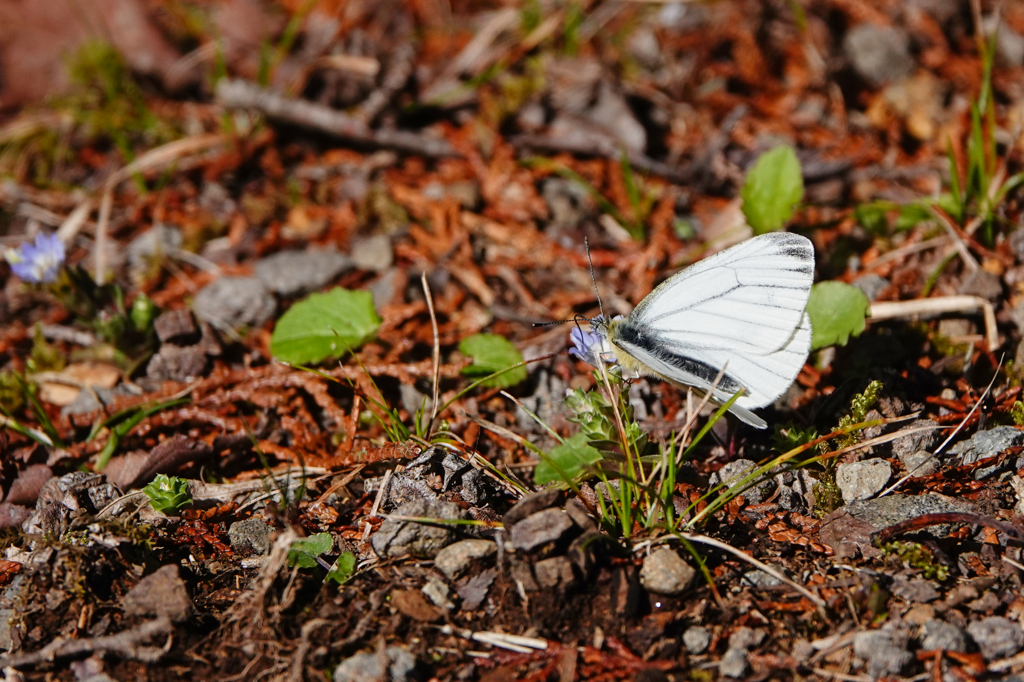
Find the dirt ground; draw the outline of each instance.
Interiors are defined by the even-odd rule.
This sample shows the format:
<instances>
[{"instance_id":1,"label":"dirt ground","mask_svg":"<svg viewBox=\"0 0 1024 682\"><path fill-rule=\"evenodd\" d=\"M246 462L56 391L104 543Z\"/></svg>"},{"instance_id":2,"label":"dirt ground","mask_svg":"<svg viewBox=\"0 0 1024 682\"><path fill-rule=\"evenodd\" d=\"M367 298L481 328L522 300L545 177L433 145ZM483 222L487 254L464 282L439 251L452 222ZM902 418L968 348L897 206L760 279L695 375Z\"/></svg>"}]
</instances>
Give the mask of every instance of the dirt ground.
<instances>
[{"instance_id":1,"label":"dirt ground","mask_svg":"<svg viewBox=\"0 0 1024 682\"><path fill-rule=\"evenodd\" d=\"M1024 184L1024 4L1015 2L799 0L445 2L441 0L106 0L78 5L19 0L0 7L0 583L0 668L9 680L604 680L1024 680L1024 599L1021 595L1024 444L1024 242L1019 185ZM768 428L754 429L694 393L655 378L607 382L572 348L595 315L625 315L669 275L757 234L780 229L809 238L814 251L813 348L788 391L758 413ZM775 206L797 191L777 225L761 227L751 186L775 149L797 170L771 176L759 200Z\"/></svg>"}]
</instances>

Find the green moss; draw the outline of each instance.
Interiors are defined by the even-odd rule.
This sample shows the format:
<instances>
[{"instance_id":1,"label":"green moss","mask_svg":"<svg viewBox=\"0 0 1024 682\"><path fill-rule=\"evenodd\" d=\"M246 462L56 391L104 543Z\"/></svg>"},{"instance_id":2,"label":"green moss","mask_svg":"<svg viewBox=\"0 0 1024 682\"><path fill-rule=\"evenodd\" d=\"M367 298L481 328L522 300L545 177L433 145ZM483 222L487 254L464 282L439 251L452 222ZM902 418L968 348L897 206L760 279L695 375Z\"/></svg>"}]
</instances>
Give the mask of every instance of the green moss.
<instances>
[{"instance_id":1,"label":"green moss","mask_svg":"<svg viewBox=\"0 0 1024 682\"><path fill-rule=\"evenodd\" d=\"M0 371L0 412L5 412L12 415L24 406L25 402L24 390L23 385L18 374L9 370Z\"/></svg>"},{"instance_id":2,"label":"green moss","mask_svg":"<svg viewBox=\"0 0 1024 682\"><path fill-rule=\"evenodd\" d=\"M936 562L930 550L925 546L919 543L900 541L894 541L880 546L884 557L894 557L906 565L921 571L923 578L944 581L949 577L948 568Z\"/></svg>"},{"instance_id":3,"label":"green moss","mask_svg":"<svg viewBox=\"0 0 1024 682\"><path fill-rule=\"evenodd\" d=\"M66 365L65 355L56 347L45 340L40 327L36 326L33 337L33 345L29 357L25 363L30 372L61 371Z\"/></svg>"}]
</instances>

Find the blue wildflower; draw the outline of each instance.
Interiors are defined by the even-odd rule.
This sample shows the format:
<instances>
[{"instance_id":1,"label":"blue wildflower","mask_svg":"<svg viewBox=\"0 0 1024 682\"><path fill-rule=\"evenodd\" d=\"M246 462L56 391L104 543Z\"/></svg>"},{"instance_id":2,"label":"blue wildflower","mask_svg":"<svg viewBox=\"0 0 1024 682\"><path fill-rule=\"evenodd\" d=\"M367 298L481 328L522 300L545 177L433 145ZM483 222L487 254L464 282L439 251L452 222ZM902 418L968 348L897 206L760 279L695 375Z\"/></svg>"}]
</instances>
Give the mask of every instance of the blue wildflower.
<instances>
[{"instance_id":1,"label":"blue wildflower","mask_svg":"<svg viewBox=\"0 0 1024 682\"><path fill-rule=\"evenodd\" d=\"M5 251L4 257L10 265L13 273L22 280L33 283L49 283L55 281L65 258L65 248L63 243L56 234L50 235L38 234L34 244L26 242L17 249L9 249Z\"/></svg>"}]
</instances>

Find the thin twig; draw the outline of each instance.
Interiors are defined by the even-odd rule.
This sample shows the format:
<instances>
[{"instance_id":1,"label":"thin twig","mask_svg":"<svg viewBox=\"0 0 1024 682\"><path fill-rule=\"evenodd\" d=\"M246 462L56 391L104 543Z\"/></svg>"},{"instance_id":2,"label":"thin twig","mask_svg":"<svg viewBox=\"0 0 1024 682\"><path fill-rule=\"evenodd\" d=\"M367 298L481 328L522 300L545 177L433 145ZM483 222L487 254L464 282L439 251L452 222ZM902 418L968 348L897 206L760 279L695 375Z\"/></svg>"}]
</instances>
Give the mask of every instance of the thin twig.
<instances>
[{"instance_id":1,"label":"thin twig","mask_svg":"<svg viewBox=\"0 0 1024 682\"><path fill-rule=\"evenodd\" d=\"M875 321L898 318L911 318L919 316L932 316L949 313L961 313L982 312L986 330L986 342L990 351L994 351L999 345L994 308L990 302L978 296L960 295L891 302L881 302L871 303L869 320Z\"/></svg>"},{"instance_id":2,"label":"thin twig","mask_svg":"<svg viewBox=\"0 0 1024 682\"><path fill-rule=\"evenodd\" d=\"M424 271L421 275L421 280L432 326L433 338L432 358L433 364L433 386L431 416L428 426L427 433L428 439L433 429L433 425L438 413L439 393L440 354L439 331L431 292L426 273Z\"/></svg>"}]
</instances>

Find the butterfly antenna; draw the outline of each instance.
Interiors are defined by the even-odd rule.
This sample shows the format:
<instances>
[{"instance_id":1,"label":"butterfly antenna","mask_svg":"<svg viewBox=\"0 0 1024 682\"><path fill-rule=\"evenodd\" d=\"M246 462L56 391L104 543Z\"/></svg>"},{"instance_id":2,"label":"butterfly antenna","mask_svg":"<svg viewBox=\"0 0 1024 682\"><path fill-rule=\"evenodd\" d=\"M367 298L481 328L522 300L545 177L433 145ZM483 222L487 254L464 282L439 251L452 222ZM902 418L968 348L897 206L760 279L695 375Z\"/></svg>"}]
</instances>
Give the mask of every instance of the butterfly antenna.
<instances>
[{"instance_id":1,"label":"butterfly antenna","mask_svg":"<svg viewBox=\"0 0 1024 682\"><path fill-rule=\"evenodd\" d=\"M591 254L589 247L589 242L587 237L584 237L584 241L587 254L591 277L595 289L595 293L599 304L599 308L602 319L605 317L603 307L597 283L593 264Z\"/></svg>"}]
</instances>

